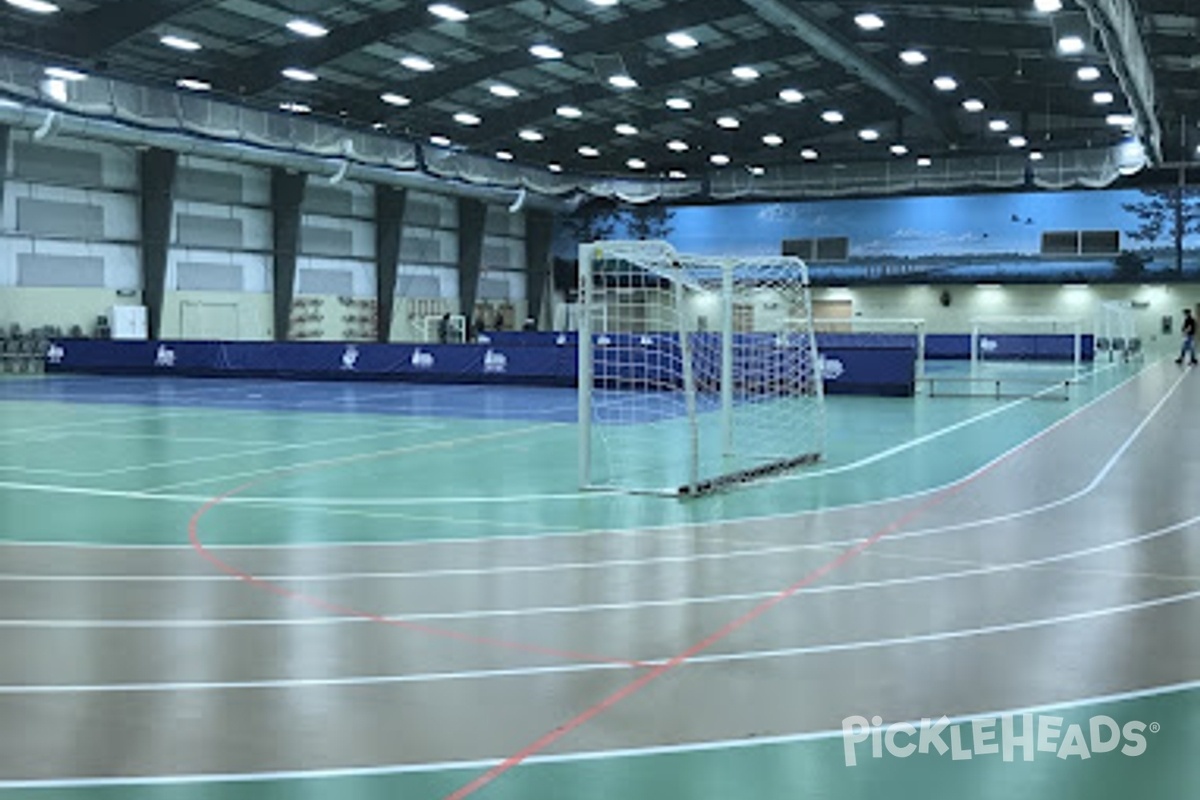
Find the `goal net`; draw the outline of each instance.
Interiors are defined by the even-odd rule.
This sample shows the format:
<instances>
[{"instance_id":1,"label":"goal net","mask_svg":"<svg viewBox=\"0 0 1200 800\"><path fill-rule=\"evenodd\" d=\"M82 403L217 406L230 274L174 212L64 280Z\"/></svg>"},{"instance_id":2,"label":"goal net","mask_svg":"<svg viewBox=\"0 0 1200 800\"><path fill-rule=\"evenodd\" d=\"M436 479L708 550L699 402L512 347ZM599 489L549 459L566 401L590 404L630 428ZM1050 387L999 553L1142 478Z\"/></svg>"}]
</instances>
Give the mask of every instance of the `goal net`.
<instances>
[{"instance_id":1,"label":"goal net","mask_svg":"<svg viewBox=\"0 0 1200 800\"><path fill-rule=\"evenodd\" d=\"M608 241L580 246L580 333L579 388L580 481L583 486L688 496L701 494L818 460L824 442L824 408L818 351L813 327L806 265L794 257L698 257L679 254L666 242Z\"/></svg>"},{"instance_id":2,"label":"goal net","mask_svg":"<svg viewBox=\"0 0 1200 800\"><path fill-rule=\"evenodd\" d=\"M852 316L848 317L819 317L812 320L820 345L833 345L845 342L853 346L898 347L910 347L915 353L915 375L918 380L925 376L926 346L926 320L922 318L893 318Z\"/></svg>"},{"instance_id":3,"label":"goal net","mask_svg":"<svg viewBox=\"0 0 1200 800\"><path fill-rule=\"evenodd\" d=\"M1049 364L1068 365L1076 371L1081 367L1083 356L1083 326L1080 320L1045 317L993 317L972 320L970 355L973 367L1000 362L1041 362Z\"/></svg>"}]
</instances>

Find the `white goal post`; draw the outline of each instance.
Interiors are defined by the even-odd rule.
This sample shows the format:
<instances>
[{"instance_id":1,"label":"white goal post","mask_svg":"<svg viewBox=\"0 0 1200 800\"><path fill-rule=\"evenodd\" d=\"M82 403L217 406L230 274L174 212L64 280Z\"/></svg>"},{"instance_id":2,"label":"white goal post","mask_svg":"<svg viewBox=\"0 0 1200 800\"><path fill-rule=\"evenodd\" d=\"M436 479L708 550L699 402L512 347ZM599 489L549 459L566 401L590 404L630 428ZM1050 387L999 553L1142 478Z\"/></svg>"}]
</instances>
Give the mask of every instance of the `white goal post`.
<instances>
[{"instance_id":1,"label":"white goal post","mask_svg":"<svg viewBox=\"0 0 1200 800\"><path fill-rule=\"evenodd\" d=\"M1004 337L1031 336L1053 337L1062 341L1065 347L1055 347L1044 356L1046 360L1071 363L1076 372L1080 370L1082 363L1083 324L1081 320L1051 317L1013 316L1009 317L986 317L972 320L970 347L971 364L973 368L988 361L1019 360L1039 357L1036 352L1017 352L1004 346Z\"/></svg>"},{"instance_id":2,"label":"white goal post","mask_svg":"<svg viewBox=\"0 0 1200 800\"><path fill-rule=\"evenodd\" d=\"M869 342L873 336L877 343L897 343L907 346L911 345L915 352L915 376L919 380L925 376L926 352L926 332L927 324L925 318L896 318L852 316L848 317L825 317L812 319L812 323L817 334L852 334L864 342Z\"/></svg>"},{"instance_id":3,"label":"white goal post","mask_svg":"<svg viewBox=\"0 0 1200 800\"><path fill-rule=\"evenodd\" d=\"M795 257L703 257L681 254L662 241L605 241L579 246L579 474L581 486L693 497L818 460L824 442L824 402L820 361L813 329L807 266Z\"/></svg>"}]
</instances>

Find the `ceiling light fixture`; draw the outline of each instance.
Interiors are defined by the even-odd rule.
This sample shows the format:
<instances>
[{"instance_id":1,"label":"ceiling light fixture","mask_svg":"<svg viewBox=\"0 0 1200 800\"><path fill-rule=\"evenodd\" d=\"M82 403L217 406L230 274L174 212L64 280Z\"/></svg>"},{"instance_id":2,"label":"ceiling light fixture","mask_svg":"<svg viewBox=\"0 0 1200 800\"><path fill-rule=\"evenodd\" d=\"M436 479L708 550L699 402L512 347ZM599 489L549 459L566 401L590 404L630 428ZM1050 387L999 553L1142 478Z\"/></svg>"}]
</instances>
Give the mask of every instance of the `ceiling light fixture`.
<instances>
[{"instance_id":1,"label":"ceiling light fixture","mask_svg":"<svg viewBox=\"0 0 1200 800\"><path fill-rule=\"evenodd\" d=\"M1020 134L1011 136L1008 140L1009 145L1014 148L1024 148L1029 143L1026 137Z\"/></svg>"},{"instance_id":2,"label":"ceiling light fixture","mask_svg":"<svg viewBox=\"0 0 1200 800\"><path fill-rule=\"evenodd\" d=\"M496 159L503 161L513 161L515 158L514 154L509 151L504 150L500 150L495 153Z\"/></svg>"},{"instance_id":3,"label":"ceiling light fixture","mask_svg":"<svg viewBox=\"0 0 1200 800\"><path fill-rule=\"evenodd\" d=\"M400 94L388 92L380 95L380 99L385 103L397 107L402 107L410 105L412 101L409 97Z\"/></svg>"},{"instance_id":4,"label":"ceiling light fixture","mask_svg":"<svg viewBox=\"0 0 1200 800\"><path fill-rule=\"evenodd\" d=\"M897 143L890 146L889 150L893 156L901 157L909 153L909 148L905 145L901 143Z\"/></svg>"},{"instance_id":5,"label":"ceiling light fixture","mask_svg":"<svg viewBox=\"0 0 1200 800\"><path fill-rule=\"evenodd\" d=\"M757 165L752 165L747 168L751 175L758 177L764 176L766 172L765 166Z\"/></svg>"},{"instance_id":6,"label":"ceiling light fixture","mask_svg":"<svg viewBox=\"0 0 1200 800\"><path fill-rule=\"evenodd\" d=\"M588 145L582 145L578 148L577 152L581 155L588 158L595 158L600 156L600 151L596 147Z\"/></svg>"},{"instance_id":7,"label":"ceiling light fixture","mask_svg":"<svg viewBox=\"0 0 1200 800\"><path fill-rule=\"evenodd\" d=\"M165 35L159 38L160 43L167 47L186 52L195 52L201 50L202 46L198 42L176 35Z\"/></svg>"},{"instance_id":8,"label":"ceiling light fixture","mask_svg":"<svg viewBox=\"0 0 1200 800\"><path fill-rule=\"evenodd\" d=\"M519 90L507 84L496 83L491 85L489 88L490 93L498 97L509 99L518 97L521 94Z\"/></svg>"},{"instance_id":9,"label":"ceiling light fixture","mask_svg":"<svg viewBox=\"0 0 1200 800\"><path fill-rule=\"evenodd\" d=\"M524 129L518 132L518 137L524 141L534 143L543 141L545 138L544 134L535 129Z\"/></svg>"},{"instance_id":10,"label":"ceiling light fixture","mask_svg":"<svg viewBox=\"0 0 1200 800\"><path fill-rule=\"evenodd\" d=\"M1075 34L1067 34L1058 39L1057 44L1057 48L1060 54L1067 55L1076 55L1084 52L1086 48L1086 43L1082 36Z\"/></svg>"},{"instance_id":11,"label":"ceiling light fixture","mask_svg":"<svg viewBox=\"0 0 1200 800\"><path fill-rule=\"evenodd\" d=\"M1081 67L1076 71L1076 75L1079 80L1083 82L1091 82L1097 80L1101 77L1101 73L1100 69L1094 66L1087 65Z\"/></svg>"},{"instance_id":12,"label":"ceiling light fixture","mask_svg":"<svg viewBox=\"0 0 1200 800\"><path fill-rule=\"evenodd\" d=\"M609 77L608 82L617 89L632 89L638 86L638 82L629 75L621 74L617 74Z\"/></svg>"},{"instance_id":13,"label":"ceiling light fixture","mask_svg":"<svg viewBox=\"0 0 1200 800\"><path fill-rule=\"evenodd\" d=\"M758 79L762 74L756 68L746 65L735 66L731 71L732 75L740 80L749 81Z\"/></svg>"},{"instance_id":14,"label":"ceiling light fixture","mask_svg":"<svg viewBox=\"0 0 1200 800\"><path fill-rule=\"evenodd\" d=\"M870 128L866 128L859 131L858 134L859 138L865 141L871 142L876 141L880 138L880 134L878 130Z\"/></svg>"},{"instance_id":15,"label":"ceiling light fixture","mask_svg":"<svg viewBox=\"0 0 1200 800\"><path fill-rule=\"evenodd\" d=\"M564 105L557 108L556 113L558 116L569 119L577 119L583 116L582 110L576 107Z\"/></svg>"},{"instance_id":16,"label":"ceiling light fixture","mask_svg":"<svg viewBox=\"0 0 1200 800\"><path fill-rule=\"evenodd\" d=\"M867 12L858 14L854 18L855 24L861 29L869 31L875 31L881 29L886 25L881 17L874 13Z\"/></svg>"},{"instance_id":17,"label":"ceiling light fixture","mask_svg":"<svg viewBox=\"0 0 1200 800\"><path fill-rule=\"evenodd\" d=\"M312 21L301 19L293 19L286 24L286 28L296 34L308 38L321 38L329 34L329 29Z\"/></svg>"},{"instance_id":18,"label":"ceiling light fixture","mask_svg":"<svg viewBox=\"0 0 1200 800\"><path fill-rule=\"evenodd\" d=\"M400 61L401 65L411 70L419 72L425 72L432 71L434 67L433 63L429 60L421 56L412 55L404 57Z\"/></svg>"},{"instance_id":19,"label":"ceiling light fixture","mask_svg":"<svg viewBox=\"0 0 1200 800\"><path fill-rule=\"evenodd\" d=\"M696 38L684 31L676 31L666 35L666 41L678 49L692 49L698 46L699 42Z\"/></svg>"},{"instance_id":20,"label":"ceiling light fixture","mask_svg":"<svg viewBox=\"0 0 1200 800\"><path fill-rule=\"evenodd\" d=\"M1092 98L1094 104L1101 105L1113 104L1115 97L1113 93L1109 91L1098 91L1093 93Z\"/></svg>"},{"instance_id":21,"label":"ceiling light fixture","mask_svg":"<svg viewBox=\"0 0 1200 800\"><path fill-rule=\"evenodd\" d=\"M717 126L727 130L734 130L740 127L740 122L737 118L730 116L723 116L716 119Z\"/></svg>"},{"instance_id":22,"label":"ceiling light fixture","mask_svg":"<svg viewBox=\"0 0 1200 800\"><path fill-rule=\"evenodd\" d=\"M1007 131L1010 126L1006 120L1000 119L989 120L988 127L990 131L999 133Z\"/></svg>"},{"instance_id":23,"label":"ceiling light fixture","mask_svg":"<svg viewBox=\"0 0 1200 800\"><path fill-rule=\"evenodd\" d=\"M310 106L302 103L290 102L282 102L279 107L282 111L299 114L306 114L311 113L312 110Z\"/></svg>"},{"instance_id":24,"label":"ceiling light fixture","mask_svg":"<svg viewBox=\"0 0 1200 800\"><path fill-rule=\"evenodd\" d=\"M962 107L967 111L971 113L978 113L984 110L986 106L984 102L976 98L970 98L962 101Z\"/></svg>"},{"instance_id":25,"label":"ceiling light fixture","mask_svg":"<svg viewBox=\"0 0 1200 800\"><path fill-rule=\"evenodd\" d=\"M806 160L817 160L819 157L819 152L813 148L805 148L800 151L801 157Z\"/></svg>"},{"instance_id":26,"label":"ceiling light fixture","mask_svg":"<svg viewBox=\"0 0 1200 800\"><path fill-rule=\"evenodd\" d=\"M562 51L552 45L544 43L533 44L529 49L529 52L536 57L545 60L556 60L561 59L565 56Z\"/></svg>"},{"instance_id":27,"label":"ceiling light fixture","mask_svg":"<svg viewBox=\"0 0 1200 800\"><path fill-rule=\"evenodd\" d=\"M638 127L628 123L620 123L614 126L614 131L618 134L624 136L633 136L639 133Z\"/></svg>"},{"instance_id":28,"label":"ceiling light fixture","mask_svg":"<svg viewBox=\"0 0 1200 800\"><path fill-rule=\"evenodd\" d=\"M46 15L60 11L60 7L54 3L43 0L7 0L7 4L20 9L33 13Z\"/></svg>"},{"instance_id":29,"label":"ceiling light fixture","mask_svg":"<svg viewBox=\"0 0 1200 800\"><path fill-rule=\"evenodd\" d=\"M1035 10L1041 13L1052 13L1062 10L1062 0L1034 0L1034 6Z\"/></svg>"},{"instance_id":30,"label":"ceiling light fixture","mask_svg":"<svg viewBox=\"0 0 1200 800\"><path fill-rule=\"evenodd\" d=\"M932 166L932 159L928 157L919 157L916 162L918 167L927 168Z\"/></svg>"},{"instance_id":31,"label":"ceiling light fixture","mask_svg":"<svg viewBox=\"0 0 1200 800\"><path fill-rule=\"evenodd\" d=\"M482 123L482 119L476 114L469 112L459 112L453 115L453 119L460 124L470 126L476 126Z\"/></svg>"},{"instance_id":32,"label":"ceiling light fixture","mask_svg":"<svg viewBox=\"0 0 1200 800\"><path fill-rule=\"evenodd\" d=\"M799 90L792 88L785 88L780 91L778 95L781 100L787 103L797 103L802 102L805 98L804 93Z\"/></svg>"},{"instance_id":33,"label":"ceiling light fixture","mask_svg":"<svg viewBox=\"0 0 1200 800\"><path fill-rule=\"evenodd\" d=\"M1028 157L1032 161L1041 161L1045 158L1044 154L1040 151L1035 150L1030 152Z\"/></svg>"},{"instance_id":34,"label":"ceiling light fixture","mask_svg":"<svg viewBox=\"0 0 1200 800\"><path fill-rule=\"evenodd\" d=\"M610 7L618 5L619 0L589 0L590 4L600 7Z\"/></svg>"},{"instance_id":35,"label":"ceiling light fixture","mask_svg":"<svg viewBox=\"0 0 1200 800\"><path fill-rule=\"evenodd\" d=\"M927 62L927 56L919 50L913 49L909 49L901 52L899 56L902 62L910 66L918 66Z\"/></svg>"},{"instance_id":36,"label":"ceiling light fixture","mask_svg":"<svg viewBox=\"0 0 1200 800\"><path fill-rule=\"evenodd\" d=\"M728 155L716 153L711 155L709 160L713 165L720 166L725 166L727 165L732 161Z\"/></svg>"},{"instance_id":37,"label":"ceiling light fixture","mask_svg":"<svg viewBox=\"0 0 1200 800\"><path fill-rule=\"evenodd\" d=\"M316 74L304 69L294 67L290 67L282 70L281 74L287 79L299 82L306 83L316 82L319 78Z\"/></svg>"},{"instance_id":38,"label":"ceiling light fixture","mask_svg":"<svg viewBox=\"0 0 1200 800\"><path fill-rule=\"evenodd\" d=\"M946 92L953 91L958 88L958 82L951 76L942 75L934 78L933 85L940 91Z\"/></svg>"},{"instance_id":39,"label":"ceiling light fixture","mask_svg":"<svg viewBox=\"0 0 1200 800\"><path fill-rule=\"evenodd\" d=\"M668 173L668 177L673 180L685 180L687 177L687 173L681 170L670 170Z\"/></svg>"},{"instance_id":40,"label":"ceiling light fixture","mask_svg":"<svg viewBox=\"0 0 1200 800\"><path fill-rule=\"evenodd\" d=\"M634 157L627 160L626 163L627 167L634 170L644 170L648 164L642 159Z\"/></svg>"},{"instance_id":41,"label":"ceiling light fixture","mask_svg":"<svg viewBox=\"0 0 1200 800\"><path fill-rule=\"evenodd\" d=\"M1106 117L1106 124L1117 127L1128 128L1134 127L1135 123L1135 118L1129 114L1111 114Z\"/></svg>"},{"instance_id":42,"label":"ceiling light fixture","mask_svg":"<svg viewBox=\"0 0 1200 800\"><path fill-rule=\"evenodd\" d=\"M444 20L452 22L462 22L469 19L469 14L463 10L453 5L445 3L435 3L428 6L428 10L436 16Z\"/></svg>"},{"instance_id":43,"label":"ceiling light fixture","mask_svg":"<svg viewBox=\"0 0 1200 800\"><path fill-rule=\"evenodd\" d=\"M666 106L672 110L685 111L693 108L693 103L688 99L681 97L671 97L666 100Z\"/></svg>"},{"instance_id":44,"label":"ceiling light fixture","mask_svg":"<svg viewBox=\"0 0 1200 800\"><path fill-rule=\"evenodd\" d=\"M776 147L780 146L784 143L784 139L781 135L774 133L767 133L762 138L762 142L766 145L772 147Z\"/></svg>"},{"instance_id":45,"label":"ceiling light fixture","mask_svg":"<svg viewBox=\"0 0 1200 800\"><path fill-rule=\"evenodd\" d=\"M452 144L452 140L445 136L436 134L431 136L429 141L433 144L440 147L450 147Z\"/></svg>"},{"instance_id":46,"label":"ceiling light fixture","mask_svg":"<svg viewBox=\"0 0 1200 800\"><path fill-rule=\"evenodd\" d=\"M670 150L674 152L680 153L688 151L691 147L684 141L676 139L667 142L666 147Z\"/></svg>"},{"instance_id":47,"label":"ceiling light fixture","mask_svg":"<svg viewBox=\"0 0 1200 800\"><path fill-rule=\"evenodd\" d=\"M554 162L547 164L548 171L555 173L560 173L563 171L563 167L561 164Z\"/></svg>"},{"instance_id":48,"label":"ceiling light fixture","mask_svg":"<svg viewBox=\"0 0 1200 800\"><path fill-rule=\"evenodd\" d=\"M824 111L821 115L822 120L829 124L839 124L843 122L845 118L843 113L833 109Z\"/></svg>"}]
</instances>

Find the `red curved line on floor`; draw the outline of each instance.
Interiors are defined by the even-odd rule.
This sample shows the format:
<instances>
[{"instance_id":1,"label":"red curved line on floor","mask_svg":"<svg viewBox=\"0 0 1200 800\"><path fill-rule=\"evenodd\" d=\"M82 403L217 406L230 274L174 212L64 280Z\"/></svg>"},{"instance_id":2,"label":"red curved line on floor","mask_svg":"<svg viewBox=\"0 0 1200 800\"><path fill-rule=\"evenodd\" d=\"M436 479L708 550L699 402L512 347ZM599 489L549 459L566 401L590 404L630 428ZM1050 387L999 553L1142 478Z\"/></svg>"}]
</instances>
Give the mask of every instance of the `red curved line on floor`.
<instances>
[{"instance_id":1,"label":"red curved line on floor","mask_svg":"<svg viewBox=\"0 0 1200 800\"><path fill-rule=\"evenodd\" d=\"M574 717L523 748L449 795L443 800L465 800L524 762L661 677L668 674L811 585L852 561L879 542L953 497L965 488L1081 415L1078 410L1057 421L969 475L931 495L922 503L790 586L764 601L667 661L658 665Z\"/></svg>"}]
</instances>

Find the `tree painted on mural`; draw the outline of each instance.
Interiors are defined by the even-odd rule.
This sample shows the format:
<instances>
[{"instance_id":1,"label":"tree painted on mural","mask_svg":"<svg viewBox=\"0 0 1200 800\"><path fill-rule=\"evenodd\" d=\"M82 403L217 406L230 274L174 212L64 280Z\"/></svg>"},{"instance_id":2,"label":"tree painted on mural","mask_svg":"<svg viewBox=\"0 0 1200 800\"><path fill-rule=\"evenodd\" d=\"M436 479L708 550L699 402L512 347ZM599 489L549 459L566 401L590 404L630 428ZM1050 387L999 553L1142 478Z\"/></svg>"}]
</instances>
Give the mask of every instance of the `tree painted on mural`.
<instances>
[{"instance_id":1,"label":"tree painted on mural","mask_svg":"<svg viewBox=\"0 0 1200 800\"><path fill-rule=\"evenodd\" d=\"M673 213L671 209L665 206L654 204L642 206L631 206L623 209L623 222L629 238L640 240L669 240L673 229Z\"/></svg>"},{"instance_id":2,"label":"tree painted on mural","mask_svg":"<svg viewBox=\"0 0 1200 800\"><path fill-rule=\"evenodd\" d=\"M1173 246L1175 271L1183 272L1185 238L1191 234L1200 234L1200 189L1176 186L1159 188L1145 188L1140 190L1145 199L1138 202L1122 204L1123 209L1136 217L1139 226L1126 232L1131 239L1152 245L1163 240L1169 240Z\"/></svg>"},{"instance_id":3,"label":"tree painted on mural","mask_svg":"<svg viewBox=\"0 0 1200 800\"><path fill-rule=\"evenodd\" d=\"M670 208L660 205L621 205L608 201L592 201L565 218L563 222L565 229L577 243L600 241L611 239L632 239L641 240L660 239L669 240L673 229L673 213Z\"/></svg>"}]
</instances>

